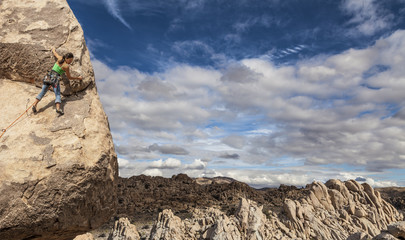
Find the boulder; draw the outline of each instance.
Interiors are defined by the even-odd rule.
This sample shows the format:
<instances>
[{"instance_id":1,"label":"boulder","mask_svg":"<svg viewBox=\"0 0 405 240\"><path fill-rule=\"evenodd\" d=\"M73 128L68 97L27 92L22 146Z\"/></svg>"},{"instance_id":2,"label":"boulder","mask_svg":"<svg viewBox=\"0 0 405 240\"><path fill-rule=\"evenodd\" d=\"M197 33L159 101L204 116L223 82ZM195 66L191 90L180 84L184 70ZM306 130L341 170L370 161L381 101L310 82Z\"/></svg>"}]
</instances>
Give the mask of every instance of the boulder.
<instances>
[{"instance_id":1,"label":"boulder","mask_svg":"<svg viewBox=\"0 0 405 240\"><path fill-rule=\"evenodd\" d=\"M296 222L297 220L296 216L297 208L296 204L293 200L287 199L286 198L284 205L284 211L285 211L287 215L290 220Z\"/></svg>"},{"instance_id":2,"label":"boulder","mask_svg":"<svg viewBox=\"0 0 405 240\"><path fill-rule=\"evenodd\" d=\"M169 209L165 209L160 213L151 231L150 240L170 239L174 240L178 240L187 239L186 236L186 232L184 224L180 218L174 215L172 211Z\"/></svg>"},{"instance_id":3,"label":"boulder","mask_svg":"<svg viewBox=\"0 0 405 240\"><path fill-rule=\"evenodd\" d=\"M127 218L120 218L120 219L116 221L112 230L108 237L108 240L140 240L140 237L135 225L131 224Z\"/></svg>"},{"instance_id":4,"label":"boulder","mask_svg":"<svg viewBox=\"0 0 405 240\"><path fill-rule=\"evenodd\" d=\"M396 238L390 234L386 232L383 232L378 235L372 238L372 240L398 240L398 238Z\"/></svg>"},{"instance_id":5,"label":"boulder","mask_svg":"<svg viewBox=\"0 0 405 240\"><path fill-rule=\"evenodd\" d=\"M90 58L85 42L82 29L66 1L48 0L35 1L23 0L19 1L5 0L0 1L0 22L1 26L0 35L0 78L18 81L33 83L40 87L42 83L41 81L47 70L51 69L55 61L54 57L50 50L54 47L62 55L68 52L72 52L75 57L74 61L71 65L71 74L74 76L78 74L86 77L81 81L75 80L70 82L65 78L61 85L61 90L64 95L70 95L86 88L90 85L94 85L94 73L91 67Z\"/></svg>"},{"instance_id":6,"label":"boulder","mask_svg":"<svg viewBox=\"0 0 405 240\"><path fill-rule=\"evenodd\" d=\"M69 7L65 0L18 1L2 0L0 6L0 90L0 129L6 128L20 116L19 120L4 132L0 140L0 239L72 239L76 236L96 228L109 220L116 210L116 182L118 177L117 160L107 119L97 93L93 70L81 27ZM38 105L38 113L34 115L29 108L40 91L40 80L53 65L55 60L50 50L53 46L60 53L73 52L75 59L71 67L71 74L75 76L80 75L84 77L83 81L62 80L62 106L66 115L57 116L54 106L54 94L50 91Z\"/></svg>"},{"instance_id":7,"label":"boulder","mask_svg":"<svg viewBox=\"0 0 405 240\"><path fill-rule=\"evenodd\" d=\"M270 228L267 222L267 218L263 213L263 206L259 206L256 202L242 198L241 197L239 206L235 214L236 218L234 223L239 226L240 232L241 230L242 239L248 239L255 240L268 239L271 237Z\"/></svg>"},{"instance_id":8,"label":"boulder","mask_svg":"<svg viewBox=\"0 0 405 240\"><path fill-rule=\"evenodd\" d=\"M335 179L330 179L324 184L330 189L334 189L339 191L344 197L344 198L349 199L351 198L349 191L345 185L344 183L339 180Z\"/></svg>"},{"instance_id":9,"label":"boulder","mask_svg":"<svg viewBox=\"0 0 405 240\"><path fill-rule=\"evenodd\" d=\"M389 224L387 228L388 232L395 237L400 238L401 238L405 239L405 221L399 221L401 222L397 222Z\"/></svg>"},{"instance_id":10,"label":"boulder","mask_svg":"<svg viewBox=\"0 0 405 240\"><path fill-rule=\"evenodd\" d=\"M323 183L319 182L315 182L310 185L311 186L311 190L318 200L321 205L327 210L334 210L330 197L330 196L328 193L328 189Z\"/></svg>"},{"instance_id":11,"label":"boulder","mask_svg":"<svg viewBox=\"0 0 405 240\"><path fill-rule=\"evenodd\" d=\"M73 240L95 240L93 235L91 233L87 233L85 234L79 235L74 238Z\"/></svg>"},{"instance_id":12,"label":"boulder","mask_svg":"<svg viewBox=\"0 0 405 240\"><path fill-rule=\"evenodd\" d=\"M372 238L366 233L362 232L359 232L355 233L349 236L346 240L369 240Z\"/></svg>"}]
</instances>

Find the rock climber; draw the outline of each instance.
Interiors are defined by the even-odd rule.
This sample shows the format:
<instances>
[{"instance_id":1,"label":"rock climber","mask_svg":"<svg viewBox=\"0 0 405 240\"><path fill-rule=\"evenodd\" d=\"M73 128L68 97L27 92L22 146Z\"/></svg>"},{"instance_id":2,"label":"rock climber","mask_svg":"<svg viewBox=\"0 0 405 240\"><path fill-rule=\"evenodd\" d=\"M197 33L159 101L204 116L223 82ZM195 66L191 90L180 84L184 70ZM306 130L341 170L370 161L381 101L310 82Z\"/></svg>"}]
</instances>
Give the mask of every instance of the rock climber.
<instances>
[{"instance_id":1,"label":"rock climber","mask_svg":"<svg viewBox=\"0 0 405 240\"><path fill-rule=\"evenodd\" d=\"M84 79L81 76L77 77L71 77L69 70L69 66L72 62L74 57L72 53L66 53L65 55L61 56L56 52L55 48L52 48L52 53L57 59L52 69L45 77L46 81L43 82L42 89L36 98L32 110L35 113L37 113L37 104L43 97L51 85L55 94L56 112L60 115L64 114L63 110L61 107L60 80L63 74L65 74L69 80L78 79L76 80L80 80Z\"/></svg>"}]
</instances>

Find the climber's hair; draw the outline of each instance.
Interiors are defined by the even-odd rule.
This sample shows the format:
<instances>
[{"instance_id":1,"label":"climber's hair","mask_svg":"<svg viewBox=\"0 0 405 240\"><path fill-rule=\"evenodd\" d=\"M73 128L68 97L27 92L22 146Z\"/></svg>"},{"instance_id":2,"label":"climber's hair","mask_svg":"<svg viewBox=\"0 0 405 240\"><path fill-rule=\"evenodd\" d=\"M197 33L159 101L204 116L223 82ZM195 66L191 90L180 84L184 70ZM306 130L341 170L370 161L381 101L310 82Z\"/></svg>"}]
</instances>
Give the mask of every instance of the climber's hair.
<instances>
[{"instance_id":1,"label":"climber's hair","mask_svg":"<svg viewBox=\"0 0 405 240\"><path fill-rule=\"evenodd\" d=\"M72 53L70 52L68 53L67 53L64 55L63 55L62 59L57 63L62 64L63 64L67 58L68 59L69 59L74 57Z\"/></svg>"}]
</instances>

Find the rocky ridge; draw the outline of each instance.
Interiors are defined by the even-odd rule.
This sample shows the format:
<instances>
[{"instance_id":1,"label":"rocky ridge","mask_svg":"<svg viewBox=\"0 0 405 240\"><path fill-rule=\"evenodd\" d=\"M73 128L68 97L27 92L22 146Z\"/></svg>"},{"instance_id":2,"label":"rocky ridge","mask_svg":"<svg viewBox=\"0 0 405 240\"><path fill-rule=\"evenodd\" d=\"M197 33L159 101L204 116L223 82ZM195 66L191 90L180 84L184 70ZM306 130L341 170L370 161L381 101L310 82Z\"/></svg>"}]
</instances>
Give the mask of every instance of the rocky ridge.
<instances>
[{"instance_id":1,"label":"rocky ridge","mask_svg":"<svg viewBox=\"0 0 405 240\"><path fill-rule=\"evenodd\" d=\"M116 181L118 177L117 161L108 122L97 93L93 70L81 27L65 0L18 1L2 0L0 4L0 72L0 128L5 128L23 113L22 117L4 133L0 140L0 239L71 239L76 235L98 227L111 218L116 208ZM33 102L40 89L42 77L50 70L56 60L50 51L53 46L60 55L71 51L76 57L71 67L73 76L83 75L83 81L70 81L64 78L61 83L62 95L62 105L66 115L58 116L55 112L53 92L49 92L38 105L38 113L24 112Z\"/></svg>"},{"instance_id":2,"label":"rocky ridge","mask_svg":"<svg viewBox=\"0 0 405 240\"><path fill-rule=\"evenodd\" d=\"M298 200L285 199L283 207L284 211L280 213L275 213L270 210L264 215L263 208L250 200L242 199L237 210L233 216L228 217L216 209L209 209L202 213L196 211L191 218L182 221L171 214L170 210L163 211L159 216L151 232L150 239L248 239L253 240L258 239L346 239L357 232L362 232L369 238L379 235L383 229L387 229L389 224L403 220L403 216L391 205L381 198L380 194L367 184L360 184L355 181L342 182L338 180L329 180L326 184L315 182L307 186L308 195Z\"/></svg>"},{"instance_id":3,"label":"rocky ridge","mask_svg":"<svg viewBox=\"0 0 405 240\"><path fill-rule=\"evenodd\" d=\"M389 231L394 226L404 226L403 215L388 202L381 198L381 194L365 183L361 184L353 180L342 182L338 180L330 180L326 183L315 182L302 189L286 186L281 186L277 189L267 189L255 190L243 183L228 179L192 179L181 173L169 179L157 177L138 176L127 179L120 179L118 195L122 205L126 205L131 197L133 203L147 204L137 206L138 212L144 211L151 216L157 216L148 231L139 225L139 221L146 221L145 216L139 217L135 211L126 215L132 223L137 225L140 239L271 239L373 239L385 239L379 237L390 236L400 239L400 235ZM119 206L121 218L125 215L123 211L132 209ZM151 210L159 205L163 206L155 215ZM172 195L165 195L166 191L170 191ZM138 192L139 195L133 195L132 192ZM155 204L151 199L155 196ZM99 236L98 240L105 239Z\"/></svg>"},{"instance_id":4,"label":"rocky ridge","mask_svg":"<svg viewBox=\"0 0 405 240\"><path fill-rule=\"evenodd\" d=\"M118 183L118 200L117 217L128 217L131 222L148 222L153 221L158 214L165 209L171 209L173 213L182 218L189 217L191 212L196 208L213 207L214 206L229 215L234 213L239 203L240 198L251 199L264 207L264 210L272 209L272 211L279 212L283 210L284 199L288 198L293 199L297 199L306 195L308 190L299 188L292 186L285 186L283 185L278 188L272 188L259 190L255 189L244 183L227 178L199 179L193 179L184 174L178 174L171 178L153 177L143 175L126 178L119 178Z\"/></svg>"},{"instance_id":5,"label":"rocky ridge","mask_svg":"<svg viewBox=\"0 0 405 240\"><path fill-rule=\"evenodd\" d=\"M403 187L387 187L385 188L376 188L375 190L379 192L380 192L382 198L384 199L391 204L396 208L403 213L405 213L405 188Z\"/></svg>"}]
</instances>

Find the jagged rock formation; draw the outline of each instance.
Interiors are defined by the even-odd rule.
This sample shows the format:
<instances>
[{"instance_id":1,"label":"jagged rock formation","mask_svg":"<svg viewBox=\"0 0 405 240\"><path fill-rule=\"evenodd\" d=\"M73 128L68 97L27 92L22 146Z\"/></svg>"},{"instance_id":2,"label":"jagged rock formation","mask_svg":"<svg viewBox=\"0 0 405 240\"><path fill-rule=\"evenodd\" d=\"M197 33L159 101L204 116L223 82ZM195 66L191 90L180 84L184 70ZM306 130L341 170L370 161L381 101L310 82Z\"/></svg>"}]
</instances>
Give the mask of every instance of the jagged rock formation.
<instances>
[{"instance_id":1,"label":"jagged rock formation","mask_svg":"<svg viewBox=\"0 0 405 240\"><path fill-rule=\"evenodd\" d=\"M387 228L387 232L388 232L395 237L405 239L405 221L400 221L402 222L398 222L390 224L389 224Z\"/></svg>"},{"instance_id":2,"label":"jagged rock formation","mask_svg":"<svg viewBox=\"0 0 405 240\"><path fill-rule=\"evenodd\" d=\"M256 190L244 184L231 179L218 178L210 179L192 179L183 173L171 178L136 176L126 179L121 178L119 182L119 198L122 206L127 204L132 207L137 204L138 211L143 217L134 216L127 214L138 227L141 239L273 239L333 239L370 240L373 236L377 239L385 239L381 237L402 238L397 234L405 222L395 222L403 219L403 215L387 202L367 184L360 184L354 181L342 182L338 180L331 180L324 184L315 182L302 189L289 186L281 186L277 189L266 189ZM105 229L93 232L98 240L106 240ZM145 231L151 227L149 219L145 218L147 214L157 217L151 231ZM152 208L168 207L155 214ZM244 197L249 196L263 202L262 204ZM134 209L121 206L120 209ZM392 226L397 226L394 232ZM125 215L122 211L120 215Z\"/></svg>"},{"instance_id":3,"label":"jagged rock formation","mask_svg":"<svg viewBox=\"0 0 405 240\"><path fill-rule=\"evenodd\" d=\"M190 218L194 208L214 207L228 216L234 215L241 197L255 201L262 207L267 216L273 215L278 217L295 219L289 223L298 227L303 208L309 208L308 204L301 204L302 199L311 199L312 211L319 212L318 208L323 207L325 212L324 217L338 217L354 225L369 224L368 214L379 216L380 212L368 213L371 211L367 205L358 205L352 203L361 201L361 204L371 201L377 202L377 208L381 210L383 205L387 205L391 210L391 205L381 199L381 194L377 193L367 184L360 184L354 181L349 181L344 183L334 180L329 181L326 186L319 183L314 184L312 190L309 186L301 190L292 186L282 186L278 188L262 189L254 189L243 183L230 179L192 179L182 173L171 178L140 176L135 176L128 179L124 178L119 178L118 195L119 202L118 211L119 216L129 217L136 222L150 220L151 216L156 216L165 209L170 209L173 214L183 219ZM363 233L369 237L376 235L385 224L381 224L377 227L371 227L370 233ZM355 233L355 228L345 232L342 237ZM318 228L322 228L325 221L317 219ZM281 221L280 228L290 228ZM389 189L385 196L391 196ZM327 211L339 212L333 215ZM326 232L322 229L318 229L317 232ZM337 232L342 228L336 226ZM398 195L397 199L401 199L402 195ZM340 225L339 221L332 224ZM316 201L317 195L321 200ZM373 219L370 224L375 225ZM393 213L398 214L394 208ZM334 234L328 232L324 234ZM355 190L358 188L363 190Z\"/></svg>"},{"instance_id":4,"label":"jagged rock formation","mask_svg":"<svg viewBox=\"0 0 405 240\"><path fill-rule=\"evenodd\" d=\"M380 192L381 196L388 202L390 203L396 208L404 213L405 213L405 188L403 187L387 187L385 188L380 188L374 189L379 192Z\"/></svg>"},{"instance_id":5,"label":"jagged rock formation","mask_svg":"<svg viewBox=\"0 0 405 240\"><path fill-rule=\"evenodd\" d=\"M220 178L208 179L192 179L184 174L179 174L171 178L153 177L142 175L129 178L119 178L118 185L118 208L117 213L119 217L129 217L133 222L146 221L153 221L159 213L165 209L171 209L173 213L182 218L188 217L193 209L215 206L218 206L220 210L229 215L234 213L241 197L253 200L263 206L264 210L272 209L272 211L278 212L283 211L284 198L297 199L305 195L307 190L303 189L299 189L293 186L280 186L280 188L275 188L259 190L253 188L244 183L229 179Z\"/></svg>"},{"instance_id":6,"label":"jagged rock formation","mask_svg":"<svg viewBox=\"0 0 405 240\"><path fill-rule=\"evenodd\" d=\"M271 210L276 213L283 211L284 201L287 198L292 200L296 200L308 194L308 189L302 189L292 186L288 186L282 185L278 188L255 189L244 183L228 178L203 178L193 179L184 174L179 174L171 178L153 177L143 175L126 178L119 178L118 185L118 217L129 217L133 222L147 221L151 221L164 209L171 209L174 214L182 218L188 217L190 212L197 207L201 208L206 207L217 206L225 213L229 215L234 213L241 197L253 200L263 207L264 211ZM405 210L404 205L400 204L405 198L405 188L380 188L375 190L380 192L382 198L401 211Z\"/></svg>"},{"instance_id":7,"label":"jagged rock formation","mask_svg":"<svg viewBox=\"0 0 405 240\"><path fill-rule=\"evenodd\" d=\"M405 221L400 221L402 222L397 222L389 224L387 227L387 229L383 229L380 234L377 235L372 238L366 233L362 232L358 232L349 236L346 240L392 240L405 239Z\"/></svg>"},{"instance_id":8,"label":"jagged rock formation","mask_svg":"<svg viewBox=\"0 0 405 240\"><path fill-rule=\"evenodd\" d=\"M277 213L270 210L265 215L262 208L252 201L242 199L236 213L228 217L217 209L209 208L202 213L197 210L192 217L182 221L169 210L162 211L159 216L152 230L150 239L248 239L252 240L267 239L344 239L357 232L363 232L368 236L376 236L391 223L402 220L403 216L391 205L381 198L380 194L367 184L360 184L353 180L344 182L337 180L330 180L325 184L315 182L307 186L308 195L298 200L285 199L283 212Z\"/></svg>"},{"instance_id":9,"label":"jagged rock formation","mask_svg":"<svg viewBox=\"0 0 405 240\"><path fill-rule=\"evenodd\" d=\"M132 225L127 218L120 218L120 219L116 221L114 226L111 232L108 237L108 240L139 240L140 238L139 234L136 228L136 226Z\"/></svg>"},{"instance_id":10,"label":"jagged rock formation","mask_svg":"<svg viewBox=\"0 0 405 240\"><path fill-rule=\"evenodd\" d=\"M114 226L110 229L109 234L104 234L104 233L99 236L98 235L100 234L95 233L97 235L96 239L93 234L93 233L88 233L81 235L75 237L74 240L105 240L103 239L110 240L139 240L141 239L137 229L135 225L131 224L128 218L120 218L114 222Z\"/></svg>"},{"instance_id":11,"label":"jagged rock formation","mask_svg":"<svg viewBox=\"0 0 405 240\"><path fill-rule=\"evenodd\" d=\"M69 81L65 79L61 84L63 107L66 114L60 117L55 113L53 92L49 92L38 105L39 112L35 115L30 111L26 114L0 138L0 239L71 239L78 234L83 233L99 226L106 221L116 212L116 196L117 162L107 118L104 112L96 90L93 71L81 28L65 0L18 1L1 0L0 8L0 128L5 128L27 109L39 92L40 81L44 75L53 65L55 60L50 50L54 46L61 55L69 51L76 55L70 73L75 76L80 75L84 77L84 81Z\"/></svg>"}]
</instances>

